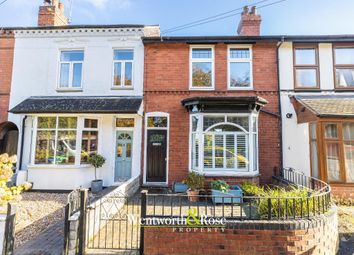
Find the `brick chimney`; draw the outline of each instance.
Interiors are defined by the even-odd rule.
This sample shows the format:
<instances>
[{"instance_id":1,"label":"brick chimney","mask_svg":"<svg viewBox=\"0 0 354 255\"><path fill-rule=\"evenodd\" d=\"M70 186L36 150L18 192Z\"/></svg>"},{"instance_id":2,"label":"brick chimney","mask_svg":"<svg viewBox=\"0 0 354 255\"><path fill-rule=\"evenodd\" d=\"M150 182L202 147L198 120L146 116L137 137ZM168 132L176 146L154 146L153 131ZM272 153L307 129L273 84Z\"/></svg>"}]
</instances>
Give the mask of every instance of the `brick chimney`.
<instances>
[{"instance_id":1,"label":"brick chimney","mask_svg":"<svg viewBox=\"0 0 354 255\"><path fill-rule=\"evenodd\" d=\"M39 7L38 20L38 25L39 27L52 26L64 26L68 25L68 18L65 16L64 11L64 4L58 0L44 0L44 1L43 5Z\"/></svg>"},{"instance_id":2,"label":"brick chimney","mask_svg":"<svg viewBox=\"0 0 354 255\"><path fill-rule=\"evenodd\" d=\"M243 36L259 36L260 34L261 16L257 14L256 6L253 6L249 12L249 6L245 6L241 15L241 19L237 30L238 35Z\"/></svg>"}]
</instances>

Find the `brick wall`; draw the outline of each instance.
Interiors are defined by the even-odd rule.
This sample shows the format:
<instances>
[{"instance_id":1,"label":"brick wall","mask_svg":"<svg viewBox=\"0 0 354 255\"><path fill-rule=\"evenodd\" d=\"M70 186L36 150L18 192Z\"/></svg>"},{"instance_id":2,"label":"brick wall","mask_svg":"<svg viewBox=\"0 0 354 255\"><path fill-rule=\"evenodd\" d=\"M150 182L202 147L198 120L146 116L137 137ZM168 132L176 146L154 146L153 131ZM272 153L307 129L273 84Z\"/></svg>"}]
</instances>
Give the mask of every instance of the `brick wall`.
<instances>
[{"instance_id":1,"label":"brick wall","mask_svg":"<svg viewBox=\"0 0 354 255\"><path fill-rule=\"evenodd\" d=\"M2 30L4 31L0 31L0 123L1 123L7 120L7 114L9 103L9 95L11 86L12 74L13 61L14 47L14 42L15 40L12 31Z\"/></svg>"},{"instance_id":2,"label":"brick wall","mask_svg":"<svg viewBox=\"0 0 354 255\"><path fill-rule=\"evenodd\" d=\"M339 199L347 199L352 200L353 204L354 202L354 185L348 184L346 185L342 184L330 184L332 189L332 194L334 198Z\"/></svg>"},{"instance_id":3,"label":"brick wall","mask_svg":"<svg viewBox=\"0 0 354 255\"><path fill-rule=\"evenodd\" d=\"M186 98L197 96L240 96L257 95L263 97L269 102L264 108L264 110L277 114L279 113L278 104L278 94L276 60L276 43L258 43L253 46L253 76L254 90L248 91L227 91L227 44L215 44L215 91L189 91L189 45L182 43L157 43L145 45L145 65L144 102L145 112L166 112L170 114L169 172L169 185L176 181L180 181L185 178L188 172L189 148L189 114L185 108L181 105L181 101ZM278 168L280 163L279 138L279 118L261 111L259 119L259 149L260 179L261 183L270 182L274 167Z\"/></svg>"},{"instance_id":4,"label":"brick wall","mask_svg":"<svg viewBox=\"0 0 354 255\"><path fill-rule=\"evenodd\" d=\"M224 231L218 230L219 231L204 229L202 232L201 229L147 228L144 229L144 255L180 255L184 254L193 255L201 254L206 255L221 255L225 254L242 255L278 255L283 254L300 255L322 255L335 254L338 246L338 225L336 208L333 208L331 212L311 220L279 222L265 222L259 221L230 223Z\"/></svg>"}]
</instances>

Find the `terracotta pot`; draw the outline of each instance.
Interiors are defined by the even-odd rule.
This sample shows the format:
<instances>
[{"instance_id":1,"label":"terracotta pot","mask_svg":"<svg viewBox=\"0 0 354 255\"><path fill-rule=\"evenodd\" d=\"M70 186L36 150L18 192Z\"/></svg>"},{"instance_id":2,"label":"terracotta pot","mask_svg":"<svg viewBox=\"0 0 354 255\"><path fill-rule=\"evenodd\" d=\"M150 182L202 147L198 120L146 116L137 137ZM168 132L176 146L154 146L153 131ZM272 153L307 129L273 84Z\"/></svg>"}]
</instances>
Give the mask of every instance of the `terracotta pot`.
<instances>
[{"instance_id":1,"label":"terracotta pot","mask_svg":"<svg viewBox=\"0 0 354 255\"><path fill-rule=\"evenodd\" d=\"M199 200L199 196L198 198L199 192L199 190L189 190L187 191L188 199L191 202L198 202Z\"/></svg>"}]
</instances>

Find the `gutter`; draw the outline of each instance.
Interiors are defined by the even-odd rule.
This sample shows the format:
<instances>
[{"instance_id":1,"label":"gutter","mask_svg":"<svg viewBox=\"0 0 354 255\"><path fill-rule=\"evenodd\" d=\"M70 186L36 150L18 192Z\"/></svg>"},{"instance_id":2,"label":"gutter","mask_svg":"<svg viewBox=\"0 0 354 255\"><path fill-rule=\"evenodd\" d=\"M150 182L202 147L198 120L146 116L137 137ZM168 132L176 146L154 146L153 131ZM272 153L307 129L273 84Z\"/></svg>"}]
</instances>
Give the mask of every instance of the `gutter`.
<instances>
[{"instance_id":1,"label":"gutter","mask_svg":"<svg viewBox=\"0 0 354 255\"><path fill-rule=\"evenodd\" d=\"M22 169L22 164L23 154L24 140L25 126L25 122L27 118L27 115L25 115L22 121L21 134L21 143L20 150L19 163L19 167L18 171Z\"/></svg>"},{"instance_id":2,"label":"gutter","mask_svg":"<svg viewBox=\"0 0 354 255\"><path fill-rule=\"evenodd\" d=\"M276 53L276 57L277 71L278 89L278 104L280 120L279 123L279 132L280 150L280 169L283 169L283 139L282 126L283 128L282 121L282 116L281 97L280 78L279 69L280 71L279 64L279 49L284 42L285 40L284 35L278 43L277 42Z\"/></svg>"}]
</instances>

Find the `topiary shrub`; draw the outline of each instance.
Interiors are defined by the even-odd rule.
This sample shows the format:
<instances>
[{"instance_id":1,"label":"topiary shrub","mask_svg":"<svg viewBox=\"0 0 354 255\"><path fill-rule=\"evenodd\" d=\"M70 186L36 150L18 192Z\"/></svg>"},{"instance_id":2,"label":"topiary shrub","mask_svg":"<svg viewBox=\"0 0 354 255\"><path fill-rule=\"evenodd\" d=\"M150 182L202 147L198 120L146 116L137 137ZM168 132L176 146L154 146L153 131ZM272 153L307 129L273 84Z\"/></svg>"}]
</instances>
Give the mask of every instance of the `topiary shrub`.
<instances>
[{"instance_id":1,"label":"topiary shrub","mask_svg":"<svg viewBox=\"0 0 354 255\"><path fill-rule=\"evenodd\" d=\"M102 155L97 154L93 154L89 156L88 161L95 169L95 180L97 180L97 168L99 168L103 166L106 160Z\"/></svg>"}]
</instances>

